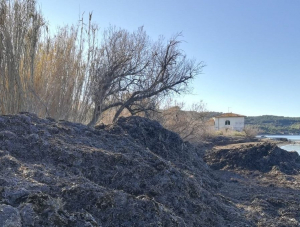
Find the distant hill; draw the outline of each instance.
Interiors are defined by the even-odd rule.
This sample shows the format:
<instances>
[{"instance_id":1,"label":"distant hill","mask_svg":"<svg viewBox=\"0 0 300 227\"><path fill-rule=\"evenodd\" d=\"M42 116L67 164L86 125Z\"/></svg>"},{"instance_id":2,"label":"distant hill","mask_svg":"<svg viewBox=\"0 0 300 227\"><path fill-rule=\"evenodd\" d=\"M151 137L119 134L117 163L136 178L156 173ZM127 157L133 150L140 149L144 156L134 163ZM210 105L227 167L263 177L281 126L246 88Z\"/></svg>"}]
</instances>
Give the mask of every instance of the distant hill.
<instances>
[{"instance_id":1,"label":"distant hill","mask_svg":"<svg viewBox=\"0 0 300 227\"><path fill-rule=\"evenodd\" d=\"M258 126L261 130L261 134L300 134L300 117L286 117L282 116L266 115L262 115L264 116L246 117L245 120L245 124L248 125L254 125Z\"/></svg>"},{"instance_id":2,"label":"distant hill","mask_svg":"<svg viewBox=\"0 0 300 227\"><path fill-rule=\"evenodd\" d=\"M263 115L261 116L250 116L245 118L245 125L252 125L257 126L260 130L260 134L271 134L275 135L279 134L300 134L300 117L289 117L269 115ZM188 111L182 110L178 107L174 107L169 110L173 110L179 115L185 116L186 120L187 119L192 116L196 119L201 119L201 116L205 116L206 120L217 116L223 114L223 112L216 112L214 111L204 112ZM169 129L174 131L174 129L170 128Z\"/></svg>"}]
</instances>

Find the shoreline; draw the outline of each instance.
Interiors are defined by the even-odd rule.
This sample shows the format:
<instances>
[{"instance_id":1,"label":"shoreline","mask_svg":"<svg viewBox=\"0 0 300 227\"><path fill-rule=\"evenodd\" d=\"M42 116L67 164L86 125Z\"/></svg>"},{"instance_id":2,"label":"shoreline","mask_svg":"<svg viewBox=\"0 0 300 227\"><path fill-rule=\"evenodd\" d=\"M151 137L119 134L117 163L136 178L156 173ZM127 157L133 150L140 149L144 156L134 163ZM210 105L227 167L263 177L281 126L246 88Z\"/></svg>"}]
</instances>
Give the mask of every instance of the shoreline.
<instances>
[{"instance_id":1,"label":"shoreline","mask_svg":"<svg viewBox=\"0 0 300 227\"><path fill-rule=\"evenodd\" d=\"M266 137L261 137L263 138L257 137L260 141L271 142L275 143L279 146L283 146L289 144L300 144L300 139L298 140L291 140L284 137L272 137L274 138Z\"/></svg>"},{"instance_id":2,"label":"shoreline","mask_svg":"<svg viewBox=\"0 0 300 227\"><path fill-rule=\"evenodd\" d=\"M264 139L260 139L260 141L269 142L275 143L278 147L289 152L295 151L299 153L300 156L300 140L289 140L289 139L286 141L279 140L272 138L262 138ZM285 146L293 146L293 145L298 147L295 147L299 149L285 149Z\"/></svg>"},{"instance_id":3,"label":"shoreline","mask_svg":"<svg viewBox=\"0 0 300 227\"><path fill-rule=\"evenodd\" d=\"M228 149L233 149L242 146L246 146L250 145L255 146L262 143L267 143L274 144L278 147L284 150L289 152L296 151L300 156L300 140L290 140L283 138L270 138L264 137L266 138L260 138L256 137L256 140L250 140L246 141L242 140L238 141L231 140L227 141L224 143L214 143L213 148L217 148L218 149L222 147L225 148L225 147ZM294 147L299 149L287 148L285 150L285 146L296 146Z\"/></svg>"}]
</instances>

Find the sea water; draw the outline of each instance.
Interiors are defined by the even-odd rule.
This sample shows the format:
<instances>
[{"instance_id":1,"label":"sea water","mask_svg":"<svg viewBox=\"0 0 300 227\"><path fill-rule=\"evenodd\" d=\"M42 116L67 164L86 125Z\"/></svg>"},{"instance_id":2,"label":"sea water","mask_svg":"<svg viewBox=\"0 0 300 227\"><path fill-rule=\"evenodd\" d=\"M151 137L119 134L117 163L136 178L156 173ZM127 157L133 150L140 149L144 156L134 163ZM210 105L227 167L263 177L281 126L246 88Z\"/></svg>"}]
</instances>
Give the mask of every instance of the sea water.
<instances>
[{"instance_id":1,"label":"sea water","mask_svg":"<svg viewBox=\"0 0 300 227\"><path fill-rule=\"evenodd\" d=\"M279 147L281 148L288 151L297 151L300 155L300 135L265 135L265 137L270 138L276 139L277 138L285 138L294 143L288 144L286 144Z\"/></svg>"},{"instance_id":2,"label":"sea water","mask_svg":"<svg viewBox=\"0 0 300 227\"><path fill-rule=\"evenodd\" d=\"M300 144L288 144L286 145L280 146L280 148L281 148L288 151L297 151L299 154L300 156Z\"/></svg>"}]
</instances>

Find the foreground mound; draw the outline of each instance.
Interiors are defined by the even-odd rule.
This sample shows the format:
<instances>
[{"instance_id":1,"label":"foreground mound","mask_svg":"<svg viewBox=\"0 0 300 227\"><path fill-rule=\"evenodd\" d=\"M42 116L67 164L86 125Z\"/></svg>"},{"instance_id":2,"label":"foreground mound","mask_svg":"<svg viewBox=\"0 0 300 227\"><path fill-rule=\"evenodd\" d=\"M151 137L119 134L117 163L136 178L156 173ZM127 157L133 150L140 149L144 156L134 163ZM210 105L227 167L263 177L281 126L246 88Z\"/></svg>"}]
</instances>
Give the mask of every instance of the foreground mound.
<instances>
[{"instance_id":1,"label":"foreground mound","mask_svg":"<svg viewBox=\"0 0 300 227\"><path fill-rule=\"evenodd\" d=\"M219 169L238 169L236 168L251 170L257 170L261 172L269 172L273 168L279 169L282 172L288 174L298 174L300 170L300 155L296 152L289 152L279 148L276 144L268 142L259 142L257 143L247 143L239 145L225 146L216 147L211 151L207 153L205 157L205 161L209 164L211 168L218 170Z\"/></svg>"},{"instance_id":2,"label":"foreground mound","mask_svg":"<svg viewBox=\"0 0 300 227\"><path fill-rule=\"evenodd\" d=\"M226 201L216 192L220 184L211 174L210 170L200 157L201 151L184 142L175 134L165 129L158 123L139 117L122 118L114 125L100 127L93 129L83 125L62 121L57 122L52 119L41 119L32 114L24 113L17 115L0 117L0 226L134 226L253 226L252 222L245 219L241 209Z\"/></svg>"}]
</instances>

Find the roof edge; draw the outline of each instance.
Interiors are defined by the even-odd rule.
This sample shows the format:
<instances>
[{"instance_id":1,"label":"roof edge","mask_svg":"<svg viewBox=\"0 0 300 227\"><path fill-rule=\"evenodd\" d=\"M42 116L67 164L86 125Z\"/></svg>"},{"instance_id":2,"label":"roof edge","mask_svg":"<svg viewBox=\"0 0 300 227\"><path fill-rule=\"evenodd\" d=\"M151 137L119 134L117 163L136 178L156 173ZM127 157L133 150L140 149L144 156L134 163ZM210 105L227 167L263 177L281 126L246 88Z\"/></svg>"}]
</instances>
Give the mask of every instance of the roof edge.
<instances>
[{"instance_id":1,"label":"roof edge","mask_svg":"<svg viewBox=\"0 0 300 227\"><path fill-rule=\"evenodd\" d=\"M247 116L233 113L224 113L226 114L222 114L214 117L217 118L221 118L236 117L245 117Z\"/></svg>"}]
</instances>

